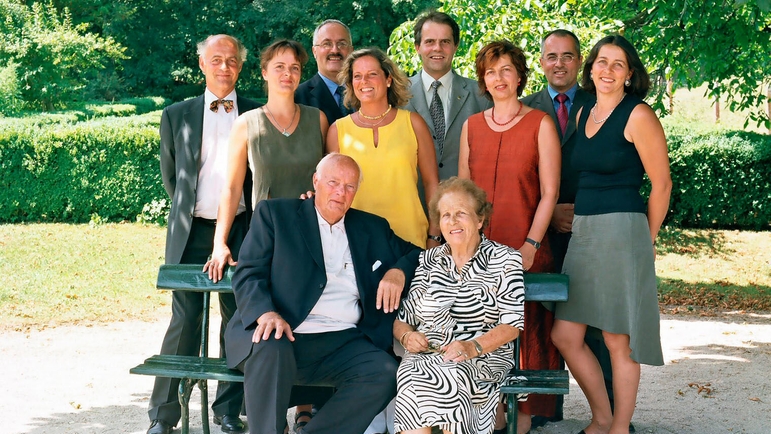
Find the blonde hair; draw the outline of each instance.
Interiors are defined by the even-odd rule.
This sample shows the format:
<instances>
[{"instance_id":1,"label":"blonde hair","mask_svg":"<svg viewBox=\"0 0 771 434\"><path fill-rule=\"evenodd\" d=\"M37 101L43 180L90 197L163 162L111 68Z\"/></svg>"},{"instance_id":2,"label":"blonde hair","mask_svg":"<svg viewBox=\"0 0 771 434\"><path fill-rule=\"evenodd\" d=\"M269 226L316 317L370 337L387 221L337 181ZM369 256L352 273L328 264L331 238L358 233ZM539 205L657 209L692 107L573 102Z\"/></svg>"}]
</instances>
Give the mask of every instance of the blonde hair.
<instances>
[{"instance_id":1,"label":"blonde hair","mask_svg":"<svg viewBox=\"0 0 771 434\"><path fill-rule=\"evenodd\" d=\"M375 47L371 47L354 51L345 59L343 67L338 76L339 81L345 84L344 105L356 109L360 108L361 103L355 95L352 84L353 78L353 65L356 60L366 56L372 57L378 61L387 79L389 76L392 80L391 85L387 91L387 95L388 103L396 108L405 106L412 96L409 90L410 82L405 73L401 71L398 67L381 49Z\"/></svg>"}]
</instances>

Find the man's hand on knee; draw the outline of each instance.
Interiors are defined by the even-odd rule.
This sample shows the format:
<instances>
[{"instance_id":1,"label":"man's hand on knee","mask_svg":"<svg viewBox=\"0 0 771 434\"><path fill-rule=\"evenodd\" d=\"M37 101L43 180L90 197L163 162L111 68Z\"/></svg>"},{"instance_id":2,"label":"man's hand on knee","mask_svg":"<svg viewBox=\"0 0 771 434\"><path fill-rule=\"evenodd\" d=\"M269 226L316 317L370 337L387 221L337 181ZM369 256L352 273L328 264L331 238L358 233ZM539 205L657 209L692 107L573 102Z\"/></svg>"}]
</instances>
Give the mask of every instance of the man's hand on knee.
<instances>
[{"instance_id":1,"label":"man's hand on knee","mask_svg":"<svg viewBox=\"0 0 771 434\"><path fill-rule=\"evenodd\" d=\"M260 341L269 339L271 333L275 333L274 338L278 340L285 334L290 341L295 341L291 328L287 322L276 312L271 312L264 313L257 321L257 327L253 335L252 341L255 343L259 343Z\"/></svg>"}]
</instances>

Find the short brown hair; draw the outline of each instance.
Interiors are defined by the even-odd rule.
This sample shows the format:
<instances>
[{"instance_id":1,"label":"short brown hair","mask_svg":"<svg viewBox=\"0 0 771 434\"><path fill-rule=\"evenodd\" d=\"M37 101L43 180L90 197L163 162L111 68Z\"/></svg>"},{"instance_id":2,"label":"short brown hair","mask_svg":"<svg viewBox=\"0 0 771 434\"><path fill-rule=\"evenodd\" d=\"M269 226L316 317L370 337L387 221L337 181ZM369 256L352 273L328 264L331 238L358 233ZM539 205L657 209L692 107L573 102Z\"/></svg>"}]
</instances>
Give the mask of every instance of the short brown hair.
<instances>
[{"instance_id":1,"label":"short brown hair","mask_svg":"<svg viewBox=\"0 0 771 434\"><path fill-rule=\"evenodd\" d=\"M482 222L482 226L481 230L484 230L489 224L492 213L492 204L488 202L486 192L469 179L458 178L457 176L453 176L439 183L439 185L429 203L429 216L434 223L438 224L440 219L438 207L438 203L445 194L453 192L463 193L470 197L474 202L474 208L478 217Z\"/></svg>"},{"instance_id":2,"label":"short brown hair","mask_svg":"<svg viewBox=\"0 0 771 434\"><path fill-rule=\"evenodd\" d=\"M387 91L387 95L388 103L395 108L402 107L407 104L412 95L409 90L410 82L406 75L397 66L380 48L372 47L356 50L345 59L343 67L338 76L338 79L345 84L344 103L347 107L358 109L361 105L353 90L352 79L353 81L353 65L356 60L363 57L368 56L372 57L378 61L384 73L386 78L391 77L392 81L391 85Z\"/></svg>"},{"instance_id":3,"label":"short brown hair","mask_svg":"<svg viewBox=\"0 0 771 434\"><path fill-rule=\"evenodd\" d=\"M270 61L277 55L284 50L288 50L292 52L297 60L300 64L302 73L302 69L307 64L309 57L306 51L300 43L296 41L287 39L278 39L262 50L260 58L260 66L262 70L266 70Z\"/></svg>"},{"instance_id":4,"label":"short brown hair","mask_svg":"<svg viewBox=\"0 0 771 434\"><path fill-rule=\"evenodd\" d=\"M624 92L643 98L646 98L650 85L650 79L645 67L642 62L636 49L627 39L620 35L614 34L603 38L595 44L587 58L584 65L581 87L589 93L596 94L596 89L591 75L591 71L594 63L598 56L600 49L605 45L614 45L622 49L626 55L628 67L632 73L630 80L630 86L624 86Z\"/></svg>"},{"instance_id":5,"label":"short brown hair","mask_svg":"<svg viewBox=\"0 0 771 434\"><path fill-rule=\"evenodd\" d=\"M517 87L517 95L521 96L526 85L529 71L524 53L521 49L517 47L510 42L505 40L490 42L482 48L478 53L475 62L479 89L488 99L492 99L491 94L487 91L484 78L486 70L503 56L508 55L517 71L520 81Z\"/></svg>"}]
</instances>

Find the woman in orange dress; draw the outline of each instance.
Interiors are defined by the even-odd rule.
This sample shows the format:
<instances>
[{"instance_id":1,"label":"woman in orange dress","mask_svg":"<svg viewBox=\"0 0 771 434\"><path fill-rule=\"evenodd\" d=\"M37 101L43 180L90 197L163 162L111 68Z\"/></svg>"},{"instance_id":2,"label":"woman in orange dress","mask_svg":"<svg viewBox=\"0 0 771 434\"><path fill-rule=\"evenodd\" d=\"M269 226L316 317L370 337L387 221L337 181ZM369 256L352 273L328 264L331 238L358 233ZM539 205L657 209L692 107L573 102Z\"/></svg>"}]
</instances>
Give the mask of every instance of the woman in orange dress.
<instances>
[{"instance_id":1,"label":"woman in orange dress","mask_svg":"<svg viewBox=\"0 0 771 434\"><path fill-rule=\"evenodd\" d=\"M553 272L552 256L545 236L558 195L561 158L561 150L555 124L546 113L526 106L518 100L526 84L528 70L524 53L508 41L496 41L485 46L477 55L476 68L480 90L494 102L493 108L469 117L462 129L459 166L459 176L471 179L486 191L495 211L485 234L488 238L519 250L522 256L524 270L532 272ZM525 302L525 325L521 340L521 366L525 369L559 369L560 357L550 338L553 314L538 303ZM531 395L526 402L520 403L517 432L523 434L530 429L532 415L551 417L555 416L556 396ZM500 408L496 428L503 424L505 415Z\"/></svg>"}]
</instances>

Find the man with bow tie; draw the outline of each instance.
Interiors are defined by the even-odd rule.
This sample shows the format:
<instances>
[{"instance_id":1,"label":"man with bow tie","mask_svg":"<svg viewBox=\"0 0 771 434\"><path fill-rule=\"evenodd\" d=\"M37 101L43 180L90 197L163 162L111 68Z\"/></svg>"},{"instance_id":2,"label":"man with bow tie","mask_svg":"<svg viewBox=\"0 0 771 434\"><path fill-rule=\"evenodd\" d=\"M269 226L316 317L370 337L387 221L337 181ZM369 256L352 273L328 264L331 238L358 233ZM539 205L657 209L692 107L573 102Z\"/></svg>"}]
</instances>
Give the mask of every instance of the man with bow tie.
<instances>
[{"instance_id":1,"label":"man with bow tie","mask_svg":"<svg viewBox=\"0 0 771 434\"><path fill-rule=\"evenodd\" d=\"M350 156L332 153L320 160L313 178L314 196L309 199L268 199L258 203L232 282L238 308L228 326L226 340L228 366L243 371L247 416L252 434L282 434L286 426L286 411L291 402L293 384L335 386L335 392L308 423L297 430L297 434L361 434L395 395L397 362L389 351L393 341L392 328L400 300L414 275L420 249L396 236L385 219L350 207L361 181L361 169Z\"/></svg>"},{"instance_id":2,"label":"man with bow tie","mask_svg":"<svg viewBox=\"0 0 771 434\"><path fill-rule=\"evenodd\" d=\"M239 114L257 108L260 104L236 95L235 86L248 51L239 40L227 35L213 35L198 44L199 66L205 76L206 90L202 96L171 105L163 110L160 128L160 162L162 181L171 201L171 208L168 220L165 260L167 264L191 263L203 264L212 250L220 192L225 182L229 133L232 125ZM200 344L200 333L203 298L202 293L186 292L174 292L172 296L172 317L161 348L161 354L198 355ZM147 434L169 434L180 419L180 406L177 395L179 379L157 377L149 406L149 417L152 422ZM217 398L212 405L215 424L221 425L222 431L236 433L245 432L246 428L239 416L243 399L243 387L241 383L219 382L217 390ZM228 244L235 260L247 230L251 211L251 175L247 173L238 212L229 235ZM233 294L220 294L221 323L221 337L236 307Z\"/></svg>"}]
</instances>

